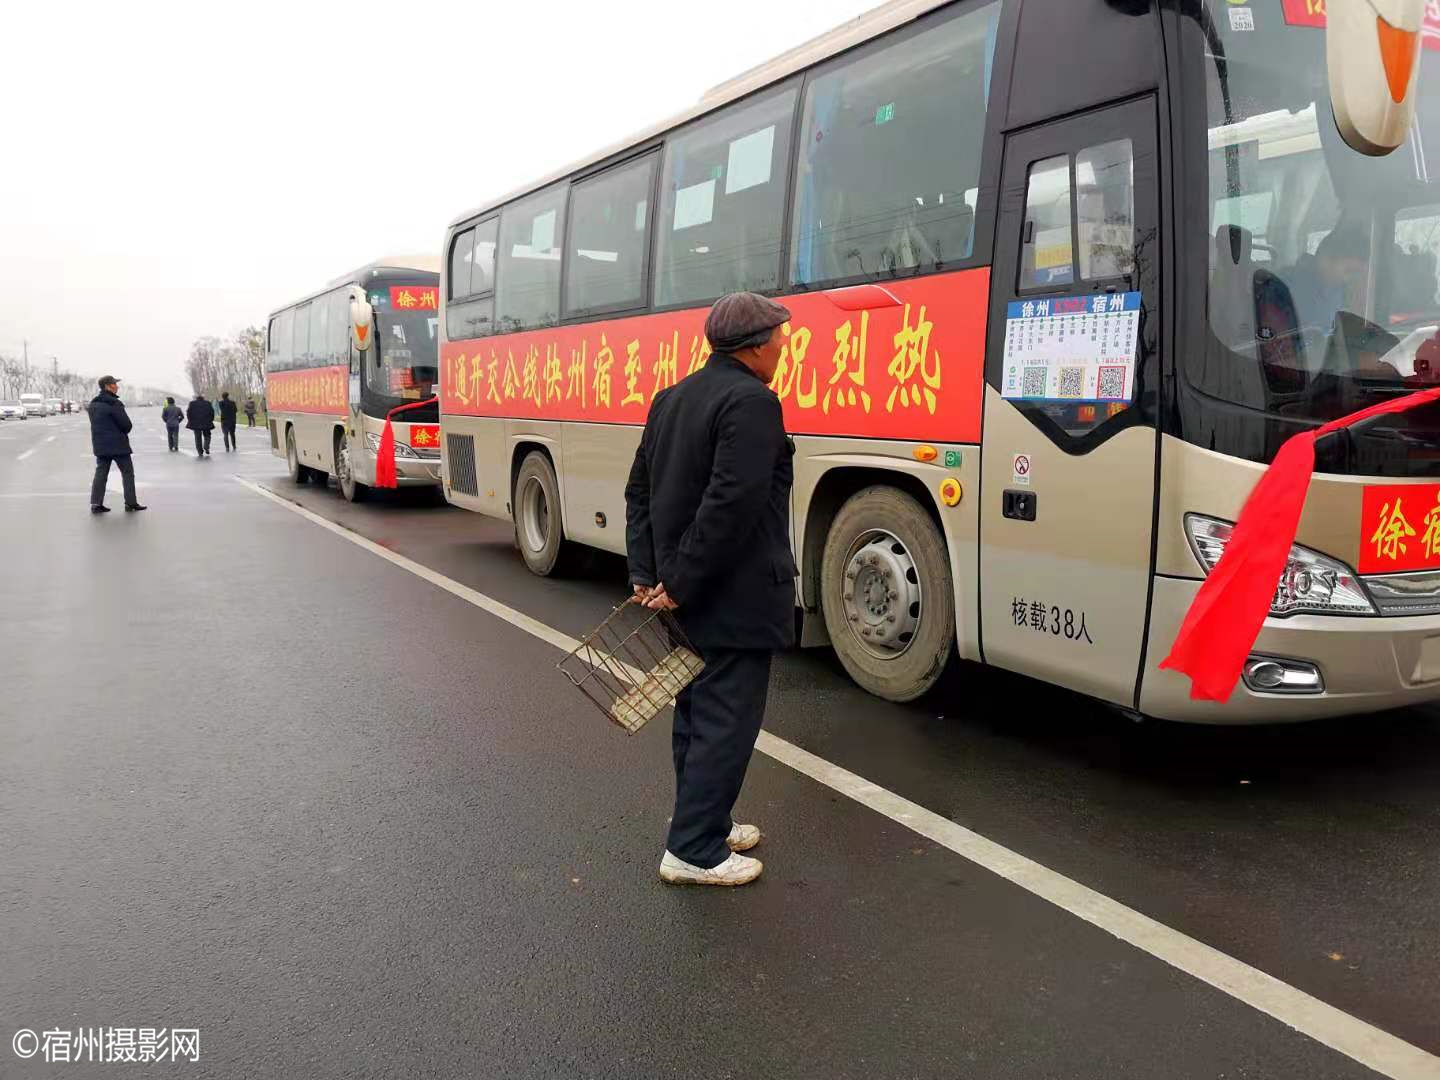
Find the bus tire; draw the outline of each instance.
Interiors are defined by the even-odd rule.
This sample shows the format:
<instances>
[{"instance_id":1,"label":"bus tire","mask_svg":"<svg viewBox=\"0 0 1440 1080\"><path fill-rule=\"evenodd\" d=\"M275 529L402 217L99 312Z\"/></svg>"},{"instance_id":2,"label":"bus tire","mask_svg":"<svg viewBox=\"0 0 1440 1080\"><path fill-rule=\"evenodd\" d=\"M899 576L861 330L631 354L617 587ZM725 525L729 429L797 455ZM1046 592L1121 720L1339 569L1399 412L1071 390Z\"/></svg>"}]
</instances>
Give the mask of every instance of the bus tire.
<instances>
[{"instance_id":1,"label":"bus tire","mask_svg":"<svg viewBox=\"0 0 1440 1080\"><path fill-rule=\"evenodd\" d=\"M876 696L898 703L913 700L931 688L942 674L954 649L954 591L947 549L936 522L912 496L896 488L878 485L862 489L844 503L829 528L822 557L820 597L827 630L838 657L855 682Z\"/></svg>"},{"instance_id":2,"label":"bus tire","mask_svg":"<svg viewBox=\"0 0 1440 1080\"><path fill-rule=\"evenodd\" d=\"M293 427L286 427L286 457L289 474L291 481L298 486L306 483L311 477L311 470L306 466L300 463L296 445Z\"/></svg>"},{"instance_id":3,"label":"bus tire","mask_svg":"<svg viewBox=\"0 0 1440 1080\"><path fill-rule=\"evenodd\" d=\"M342 433L337 433L334 444L335 473L337 482L337 491L344 500L351 503L357 503L365 501L371 491L370 487L354 478L348 442Z\"/></svg>"},{"instance_id":4,"label":"bus tire","mask_svg":"<svg viewBox=\"0 0 1440 1080\"><path fill-rule=\"evenodd\" d=\"M517 475L512 503L516 544L529 570L539 576L549 576L561 569L571 546L564 540L560 494L554 469L547 455L539 451L532 451L524 459Z\"/></svg>"}]
</instances>

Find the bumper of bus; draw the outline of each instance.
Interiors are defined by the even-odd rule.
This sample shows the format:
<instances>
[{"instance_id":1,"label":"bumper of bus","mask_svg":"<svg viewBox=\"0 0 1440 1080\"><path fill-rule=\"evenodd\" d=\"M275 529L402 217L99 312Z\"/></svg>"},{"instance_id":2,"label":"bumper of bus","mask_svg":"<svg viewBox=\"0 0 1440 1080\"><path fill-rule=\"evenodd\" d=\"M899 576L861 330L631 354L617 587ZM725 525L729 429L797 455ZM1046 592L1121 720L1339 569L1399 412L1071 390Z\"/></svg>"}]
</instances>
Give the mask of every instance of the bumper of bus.
<instances>
[{"instance_id":1,"label":"bumper of bus","mask_svg":"<svg viewBox=\"0 0 1440 1080\"><path fill-rule=\"evenodd\" d=\"M1377 617L1343 617L1304 615L1267 619L1251 653L1315 665L1323 686L1317 693L1259 693L1240 680L1227 703L1191 700L1189 679L1175 672L1158 670L1201 583L1197 580L1156 577L1140 712L1158 718L1212 724L1243 724L1285 722L1366 713L1440 700L1440 616Z\"/></svg>"},{"instance_id":2,"label":"bumper of bus","mask_svg":"<svg viewBox=\"0 0 1440 1080\"><path fill-rule=\"evenodd\" d=\"M409 458L396 455L397 487L414 487L437 486L441 483L441 460L437 458ZM373 484L375 472L376 455L369 451L366 455L366 465L368 477L363 480L368 484Z\"/></svg>"}]
</instances>

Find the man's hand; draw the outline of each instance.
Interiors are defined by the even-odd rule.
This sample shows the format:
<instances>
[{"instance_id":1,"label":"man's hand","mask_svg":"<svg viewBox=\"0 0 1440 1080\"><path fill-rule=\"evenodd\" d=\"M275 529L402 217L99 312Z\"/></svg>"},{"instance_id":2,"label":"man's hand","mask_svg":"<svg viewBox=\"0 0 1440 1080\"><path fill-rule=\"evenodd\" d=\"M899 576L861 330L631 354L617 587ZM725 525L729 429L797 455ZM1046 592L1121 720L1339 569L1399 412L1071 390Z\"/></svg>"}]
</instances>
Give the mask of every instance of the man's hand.
<instances>
[{"instance_id":1,"label":"man's hand","mask_svg":"<svg viewBox=\"0 0 1440 1080\"><path fill-rule=\"evenodd\" d=\"M652 591L652 586L636 583L632 583L634 599L643 606Z\"/></svg>"},{"instance_id":2,"label":"man's hand","mask_svg":"<svg viewBox=\"0 0 1440 1080\"><path fill-rule=\"evenodd\" d=\"M648 591L641 601L646 608L658 610L672 611L678 608L678 604L669 597L662 581Z\"/></svg>"}]
</instances>

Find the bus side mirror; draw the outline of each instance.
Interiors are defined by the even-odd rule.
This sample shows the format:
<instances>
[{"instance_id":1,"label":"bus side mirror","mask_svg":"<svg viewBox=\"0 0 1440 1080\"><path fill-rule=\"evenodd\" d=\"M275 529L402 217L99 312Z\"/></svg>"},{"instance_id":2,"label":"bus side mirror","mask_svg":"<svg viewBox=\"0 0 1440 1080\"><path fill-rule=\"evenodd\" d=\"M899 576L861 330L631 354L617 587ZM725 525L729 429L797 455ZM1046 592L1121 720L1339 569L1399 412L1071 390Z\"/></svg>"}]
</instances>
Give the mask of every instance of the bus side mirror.
<instances>
[{"instance_id":1,"label":"bus side mirror","mask_svg":"<svg viewBox=\"0 0 1440 1080\"><path fill-rule=\"evenodd\" d=\"M370 348L373 338L373 308L367 301L352 297L350 305L352 340L358 351L365 352Z\"/></svg>"},{"instance_id":2,"label":"bus side mirror","mask_svg":"<svg viewBox=\"0 0 1440 1080\"><path fill-rule=\"evenodd\" d=\"M1327 68L1330 100L1339 133L1348 146L1367 156L1385 156L1404 144L1413 121L1426 0L1329 0L1327 7Z\"/></svg>"}]
</instances>

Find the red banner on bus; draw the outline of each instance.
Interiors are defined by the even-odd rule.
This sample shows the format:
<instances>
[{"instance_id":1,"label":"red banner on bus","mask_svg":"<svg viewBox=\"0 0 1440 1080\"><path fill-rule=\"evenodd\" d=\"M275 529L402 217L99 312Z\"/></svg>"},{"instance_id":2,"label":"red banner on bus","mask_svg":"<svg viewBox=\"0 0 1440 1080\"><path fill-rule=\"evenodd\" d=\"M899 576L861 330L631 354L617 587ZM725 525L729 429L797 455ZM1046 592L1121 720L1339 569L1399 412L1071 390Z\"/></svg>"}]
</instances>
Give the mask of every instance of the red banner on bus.
<instances>
[{"instance_id":1,"label":"red banner on bus","mask_svg":"<svg viewBox=\"0 0 1440 1080\"><path fill-rule=\"evenodd\" d=\"M782 401L787 429L792 433L953 442L979 442L989 270L981 269L784 298L793 318L783 329L787 342L771 387ZM705 365L712 350L703 333L706 307L445 344L442 350L441 407L448 414L592 422L642 424L654 395Z\"/></svg>"},{"instance_id":2,"label":"red banner on bus","mask_svg":"<svg viewBox=\"0 0 1440 1080\"><path fill-rule=\"evenodd\" d=\"M1326 0L1282 0L1282 8L1286 22L1292 25L1323 28L1327 25L1326 10ZM1422 27L1422 46L1431 49L1440 49L1440 3L1435 0L1427 0Z\"/></svg>"},{"instance_id":3,"label":"red banner on bus","mask_svg":"<svg viewBox=\"0 0 1440 1080\"><path fill-rule=\"evenodd\" d=\"M393 310L434 311L438 310L438 289L433 286L389 286L390 305Z\"/></svg>"},{"instance_id":4,"label":"red banner on bus","mask_svg":"<svg viewBox=\"0 0 1440 1080\"><path fill-rule=\"evenodd\" d=\"M348 369L342 365L319 368L267 373L266 382L267 409L272 412L293 412L344 415L347 411Z\"/></svg>"},{"instance_id":5,"label":"red banner on bus","mask_svg":"<svg viewBox=\"0 0 1440 1080\"><path fill-rule=\"evenodd\" d=\"M1440 567L1440 484L1404 484L1400 485L1369 485L1364 488L1362 503L1359 572L1364 573L1419 570Z\"/></svg>"},{"instance_id":6,"label":"red banner on bus","mask_svg":"<svg viewBox=\"0 0 1440 1080\"><path fill-rule=\"evenodd\" d=\"M440 426L436 424L411 424L409 431L409 443L412 448L434 449L440 445ZM403 413L401 418L403 422Z\"/></svg>"}]
</instances>

